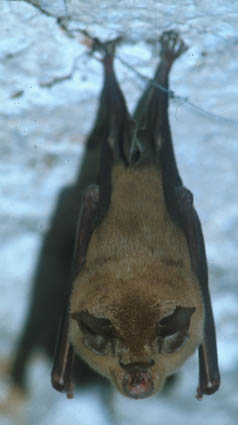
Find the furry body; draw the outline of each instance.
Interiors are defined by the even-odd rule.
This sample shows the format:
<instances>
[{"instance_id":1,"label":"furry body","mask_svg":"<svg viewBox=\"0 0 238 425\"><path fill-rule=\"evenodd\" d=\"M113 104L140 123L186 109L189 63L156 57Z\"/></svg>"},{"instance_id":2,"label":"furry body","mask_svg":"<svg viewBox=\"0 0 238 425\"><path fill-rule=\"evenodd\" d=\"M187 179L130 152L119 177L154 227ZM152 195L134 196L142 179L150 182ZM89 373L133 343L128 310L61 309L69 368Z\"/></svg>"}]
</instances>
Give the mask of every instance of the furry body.
<instances>
[{"instance_id":1,"label":"furry body","mask_svg":"<svg viewBox=\"0 0 238 425\"><path fill-rule=\"evenodd\" d=\"M86 347L83 342L83 333L79 333L78 324L72 319L71 326L71 339L77 353L81 356L97 371L111 379L121 393L124 373L119 364L145 363L153 358L154 366L150 369L153 382L153 393L161 389L166 377L177 369L193 352L202 339L203 329L203 308L198 281L192 270L186 239L181 231L170 218L165 203L160 170L152 165L126 168L121 164L114 166L112 174L112 191L110 207L104 220L94 231L90 240L85 265L75 282L71 302L71 313L85 310L94 316L109 319L115 328L117 341L114 356L99 356ZM159 354L156 344L156 326L162 318L172 313L178 304L184 307L196 307L192 316L188 341L177 352L166 354Z\"/></svg>"}]
</instances>

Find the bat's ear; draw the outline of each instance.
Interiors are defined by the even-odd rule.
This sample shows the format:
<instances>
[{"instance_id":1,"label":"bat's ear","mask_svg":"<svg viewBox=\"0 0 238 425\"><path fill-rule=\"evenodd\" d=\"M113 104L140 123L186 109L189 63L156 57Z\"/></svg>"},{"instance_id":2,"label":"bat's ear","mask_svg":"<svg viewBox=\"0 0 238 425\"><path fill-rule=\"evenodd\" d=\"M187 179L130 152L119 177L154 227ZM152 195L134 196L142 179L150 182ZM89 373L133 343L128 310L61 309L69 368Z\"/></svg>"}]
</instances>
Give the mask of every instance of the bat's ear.
<instances>
[{"instance_id":1,"label":"bat's ear","mask_svg":"<svg viewBox=\"0 0 238 425\"><path fill-rule=\"evenodd\" d=\"M188 330L190 325L191 317L195 310L195 308L193 307L185 307L177 306L174 312L170 315L163 318L159 323L159 327L161 331L160 333L164 336L166 336L174 334L182 329L184 329Z\"/></svg>"},{"instance_id":2,"label":"bat's ear","mask_svg":"<svg viewBox=\"0 0 238 425\"><path fill-rule=\"evenodd\" d=\"M190 325L191 317L195 310L195 307L185 307L177 306L173 313L161 319L157 327L157 332L159 345L159 349L161 353L171 353L175 351L184 344L189 336L189 329Z\"/></svg>"}]
</instances>

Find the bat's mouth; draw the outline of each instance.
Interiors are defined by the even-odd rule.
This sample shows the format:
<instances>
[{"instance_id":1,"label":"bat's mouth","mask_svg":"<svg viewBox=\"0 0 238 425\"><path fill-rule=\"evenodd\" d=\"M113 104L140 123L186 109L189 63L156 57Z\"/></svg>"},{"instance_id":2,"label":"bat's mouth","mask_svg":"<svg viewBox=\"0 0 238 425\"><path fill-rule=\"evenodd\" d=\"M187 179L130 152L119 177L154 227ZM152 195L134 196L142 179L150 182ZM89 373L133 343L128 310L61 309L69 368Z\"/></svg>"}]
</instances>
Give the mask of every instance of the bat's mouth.
<instances>
[{"instance_id":1,"label":"bat's mouth","mask_svg":"<svg viewBox=\"0 0 238 425\"><path fill-rule=\"evenodd\" d=\"M145 398L151 395L153 391L154 387L153 382L152 380L149 372L139 372L139 371L133 374L125 374L122 385L123 389L123 393L127 396L136 399L140 399Z\"/></svg>"}]
</instances>

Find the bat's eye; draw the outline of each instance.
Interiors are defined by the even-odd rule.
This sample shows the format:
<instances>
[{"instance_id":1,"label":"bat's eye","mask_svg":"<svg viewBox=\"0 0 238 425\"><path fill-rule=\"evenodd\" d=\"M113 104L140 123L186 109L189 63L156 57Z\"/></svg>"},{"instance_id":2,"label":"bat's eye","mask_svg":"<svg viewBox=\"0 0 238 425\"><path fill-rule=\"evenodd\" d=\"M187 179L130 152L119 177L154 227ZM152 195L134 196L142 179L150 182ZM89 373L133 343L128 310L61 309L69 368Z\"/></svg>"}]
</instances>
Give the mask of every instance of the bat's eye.
<instances>
[{"instance_id":1,"label":"bat's eye","mask_svg":"<svg viewBox=\"0 0 238 425\"><path fill-rule=\"evenodd\" d=\"M113 339L115 335L114 329L111 323L108 319L98 318L93 316L87 312L81 312L77 313L72 313L72 318L76 320L83 334L83 340L85 345L91 350L96 353L100 355L106 355L113 354Z\"/></svg>"},{"instance_id":2,"label":"bat's eye","mask_svg":"<svg viewBox=\"0 0 238 425\"><path fill-rule=\"evenodd\" d=\"M100 355L104 355L109 354L112 352L112 347L110 341L100 335L92 334L87 333L84 337L84 339L83 340L85 345L94 352Z\"/></svg>"},{"instance_id":3,"label":"bat's eye","mask_svg":"<svg viewBox=\"0 0 238 425\"><path fill-rule=\"evenodd\" d=\"M191 316L195 310L194 308L181 307L177 306L174 312L170 315L163 318L159 323L157 328L158 344L158 348L160 353L171 353L182 347L188 339L189 333L188 334L190 324Z\"/></svg>"}]
</instances>

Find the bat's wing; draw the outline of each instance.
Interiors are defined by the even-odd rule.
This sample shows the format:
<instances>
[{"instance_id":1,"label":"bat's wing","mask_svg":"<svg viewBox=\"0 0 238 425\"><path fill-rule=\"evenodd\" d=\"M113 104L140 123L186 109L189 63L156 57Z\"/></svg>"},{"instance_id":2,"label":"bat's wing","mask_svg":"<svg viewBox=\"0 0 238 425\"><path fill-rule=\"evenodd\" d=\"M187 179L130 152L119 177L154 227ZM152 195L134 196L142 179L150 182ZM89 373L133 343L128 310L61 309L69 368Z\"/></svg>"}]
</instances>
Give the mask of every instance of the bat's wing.
<instances>
[{"instance_id":1,"label":"bat's wing","mask_svg":"<svg viewBox=\"0 0 238 425\"><path fill-rule=\"evenodd\" d=\"M70 294L67 294L67 299L65 303L66 307L62 319L55 355L55 359L51 375L52 385L55 389L62 392L66 392L69 398L72 397L72 378L71 380L74 360L74 351L69 339L68 318L69 298ZM84 194L81 207L81 210L76 237L75 251L74 256L73 268L72 272L73 278L78 275L85 262L89 240L96 223L99 198L99 186L93 185L87 188Z\"/></svg>"},{"instance_id":2,"label":"bat's wing","mask_svg":"<svg viewBox=\"0 0 238 425\"><path fill-rule=\"evenodd\" d=\"M220 382L220 377L218 365L216 342L215 328L211 303L208 285L208 273L205 249L204 241L200 221L193 205L193 196L186 188L181 186L176 189L176 194L181 225L185 234L187 241L191 259L192 267L199 281L201 291L205 310L204 336L202 344L199 347L199 385L197 391L197 398L201 399L203 394L212 394L219 388Z\"/></svg>"}]
</instances>

